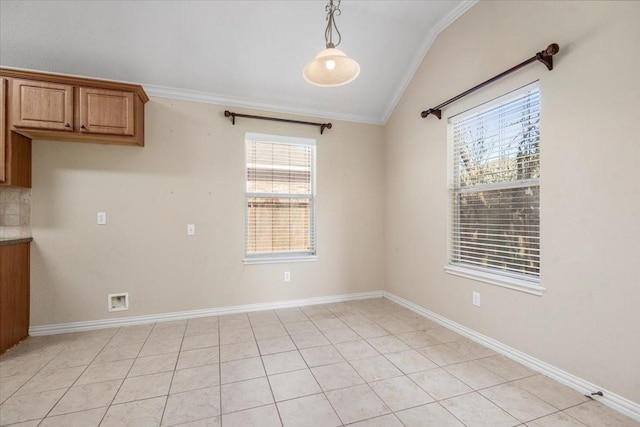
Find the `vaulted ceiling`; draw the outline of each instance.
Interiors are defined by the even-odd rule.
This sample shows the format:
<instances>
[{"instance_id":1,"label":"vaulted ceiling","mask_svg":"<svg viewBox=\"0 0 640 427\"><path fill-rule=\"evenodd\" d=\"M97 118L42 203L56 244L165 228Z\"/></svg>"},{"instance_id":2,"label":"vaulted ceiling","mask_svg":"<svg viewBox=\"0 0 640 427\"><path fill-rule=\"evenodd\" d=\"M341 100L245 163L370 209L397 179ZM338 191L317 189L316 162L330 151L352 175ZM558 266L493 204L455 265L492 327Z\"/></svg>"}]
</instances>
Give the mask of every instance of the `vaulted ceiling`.
<instances>
[{"instance_id":1,"label":"vaulted ceiling","mask_svg":"<svg viewBox=\"0 0 640 427\"><path fill-rule=\"evenodd\" d=\"M343 39L339 47L360 63L361 73L357 80L345 86L333 88L318 88L304 81L301 70L324 46L326 0L299 1L24 1L0 0L0 66L11 67L131 82L142 84L150 95L190 99L232 106L253 108L369 123L385 123L437 34L473 5L475 1L366 1L344 0L341 5L342 14L335 19Z\"/></svg>"}]
</instances>

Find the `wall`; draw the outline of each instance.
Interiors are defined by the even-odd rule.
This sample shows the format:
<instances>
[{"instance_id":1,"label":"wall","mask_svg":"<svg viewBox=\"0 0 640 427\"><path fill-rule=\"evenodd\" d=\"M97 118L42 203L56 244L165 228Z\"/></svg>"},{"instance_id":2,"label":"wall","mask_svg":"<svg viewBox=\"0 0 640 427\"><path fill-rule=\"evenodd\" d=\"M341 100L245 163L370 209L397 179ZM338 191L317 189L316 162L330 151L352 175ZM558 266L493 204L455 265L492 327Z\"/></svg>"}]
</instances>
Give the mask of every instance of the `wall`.
<instances>
[{"instance_id":1,"label":"wall","mask_svg":"<svg viewBox=\"0 0 640 427\"><path fill-rule=\"evenodd\" d=\"M640 274L637 266L640 253L639 143L640 57L640 2L497 2L481 1L438 36L385 128L386 150L386 290L635 402L640 402L640 310ZM548 291L540 297L446 274L443 268L447 262L447 161L446 118L535 80L540 79L542 118L541 130L542 146L541 196L542 284ZM560 45L553 72L537 63L444 109L442 120L420 118L419 113L530 57L554 41ZM472 307L472 290L481 292L482 307Z\"/></svg>"},{"instance_id":2,"label":"wall","mask_svg":"<svg viewBox=\"0 0 640 427\"><path fill-rule=\"evenodd\" d=\"M337 121L321 136L317 128L244 119L238 119L235 126L223 116L224 106L154 98L146 106L146 144L144 148L61 142L33 141L32 235L32 295L31 326L171 312L382 290L383 286L383 251L380 237L383 231L384 149L382 127ZM244 135L245 131L317 138L317 261L281 264L243 265L244 211ZM130 292L130 311L107 313L107 293ZM107 226L96 226L96 212L107 212ZM196 224L196 236L186 236L187 222ZM291 283L283 283L283 271L291 271Z\"/></svg>"}]
</instances>

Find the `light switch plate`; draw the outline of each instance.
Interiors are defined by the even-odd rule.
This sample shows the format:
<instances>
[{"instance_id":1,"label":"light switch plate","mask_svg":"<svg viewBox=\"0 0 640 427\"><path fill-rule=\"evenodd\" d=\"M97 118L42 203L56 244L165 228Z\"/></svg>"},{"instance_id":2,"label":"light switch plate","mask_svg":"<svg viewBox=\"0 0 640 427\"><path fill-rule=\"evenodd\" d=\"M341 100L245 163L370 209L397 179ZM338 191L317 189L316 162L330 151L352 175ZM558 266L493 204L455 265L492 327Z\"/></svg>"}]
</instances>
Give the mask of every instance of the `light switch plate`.
<instances>
[{"instance_id":1,"label":"light switch plate","mask_svg":"<svg viewBox=\"0 0 640 427\"><path fill-rule=\"evenodd\" d=\"M187 227L187 235L191 236L195 235L195 224L188 224Z\"/></svg>"},{"instance_id":2,"label":"light switch plate","mask_svg":"<svg viewBox=\"0 0 640 427\"><path fill-rule=\"evenodd\" d=\"M98 212L97 215L97 224L100 225L106 225L107 221L106 212Z\"/></svg>"},{"instance_id":3,"label":"light switch plate","mask_svg":"<svg viewBox=\"0 0 640 427\"><path fill-rule=\"evenodd\" d=\"M472 302L474 306L480 306L480 293L478 292L473 292L473 300Z\"/></svg>"}]
</instances>

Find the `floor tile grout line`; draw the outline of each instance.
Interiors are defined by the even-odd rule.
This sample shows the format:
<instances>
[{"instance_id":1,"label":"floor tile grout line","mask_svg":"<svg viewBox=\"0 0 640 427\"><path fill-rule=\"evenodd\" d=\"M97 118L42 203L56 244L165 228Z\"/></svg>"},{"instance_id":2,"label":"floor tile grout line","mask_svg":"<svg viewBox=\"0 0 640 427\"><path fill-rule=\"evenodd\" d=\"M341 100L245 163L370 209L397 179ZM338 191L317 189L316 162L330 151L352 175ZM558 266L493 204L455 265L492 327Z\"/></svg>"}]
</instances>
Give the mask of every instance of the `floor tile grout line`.
<instances>
[{"instance_id":1,"label":"floor tile grout line","mask_svg":"<svg viewBox=\"0 0 640 427\"><path fill-rule=\"evenodd\" d=\"M166 394L162 412L160 419L159 425L161 425L164 420L165 414L169 400L169 396L171 395L171 390L173 383L179 358L184 342L188 321L186 322L179 349L178 350L178 356L175 363L174 368L171 375L171 379L169 383L169 387L167 391L167 396ZM149 337L155 328L155 324L149 335ZM142 347L140 351L142 353ZM133 364L132 367L133 369Z\"/></svg>"},{"instance_id":2,"label":"floor tile grout line","mask_svg":"<svg viewBox=\"0 0 640 427\"><path fill-rule=\"evenodd\" d=\"M119 393L136 361L145 345L148 341L149 337L151 333L155 327L156 323L153 323L141 346L136 355L133 359L131 365L124 376L121 383L112 400L100 423L101 425L109 411ZM104 362L107 363L114 362L116 361ZM129 403L127 402L123 402L122 404ZM127 359L119 359L122 360L129 360Z\"/></svg>"},{"instance_id":3,"label":"floor tile grout line","mask_svg":"<svg viewBox=\"0 0 640 427\"><path fill-rule=\"evenodd\" d=\"M107 346L109 341L113 338L117 332L116 330L110 339L102 346L101 350L97 353L89 364L85 366L85 368L80 374L66 390L56 401L47 412L42 419L38 424L41 424L66 395L72 387L76 384L79 379L86 371L100 353ZM67 347L74 343L84 335L81 332ZM39 372L50 363L59 355L64 351L64 349L60 352L44 366L43 366ZM61 368L64 369L69 369L67 368ZM26 382L23 386L27 384Z\"/></svg>"},{"instance_id":4,"label":"floor tile grout line","mask_svg":"<svg viewBox=\"0 0 640 427\"><path fill-rule=\"evenodd\" d=\"M307 370L310 372L320 391L321 392L312 395L322 394L327 402L328 402L333 411L340 421L343 426L345 424L337 412L335 408L322 388L319 383L307 361L301 353L301 349L291 337L291 335L286 327L284 323L283 324L288 333L289 337L293 343L298 353L305 364ZM273 395L273 390L271 389L274 400L275 405L280 419L281 424L284 425L278 404L275 399L275 395ZM302 397L299 396L291 399L284 400L281 402L298 399ZM271 388L271 385L267 374L267 379ZM308 316L304 313L308 320L310 320ZM304 397L312 396L313 395L301 396ZM264 360L263 362L263 369L264 367ZM262 360L263 355L261 355ZM266 367L265 372L266 374ZM300 369L303 370L304 368Z\"/></svg>"},{"instance_id":5,"label":"floor tile grout line","mask_svg":"<svg viewBox=\"0 0 640 427\"><path fill-rule=\"evenodd\" d=\"M143 339L142 344L135 357L132 359L133 361L116 392L110 403L107 407L107 409L100 422L99 425L103 423L109 411L114 404L113 403L125 382L129 378L129 375L134 366L136 361L140 358L141 353L144 348L157 324L157 322L150 325L152 325L144 340ZM122 405L138 401L158 398L164 396L154 396L143 399L139 399L131 401L126 402L122 402L115 405ZM163 413L160 419L161 423L170 389L167 393L167 397L165 399L165 405L163 408ZM125 360L129 360L127 359L121 359L115 361ZM116 361L104 362L107 363L114 362Z\"/></svg>"},{"instance_id":6,"label":"floor tile grout line","mask_svg":"<svg viewBox=\"0 0 640 427\"><path fill-rule=\"evenodd\" d=\"M416 383L406 374L396 366L383 354L380 355L382 356L398 369L403 374L402 376L392 377L390 378L394 378L407 377L430 397L433 398L426 390L424 390ZM368 382L361 377L362 380L366 382L364 383L370 386L368 387L383 401L384 404L384 401L375 390L371 387ZM396 411L391 411L392 415L393 413L396 418L399 418L395 415ZM435 399L432 403L436 403L440 406L442 407ZM353 369L360 375L353 365L352 368ZM363 340L371 345L364 337ZM376 322L374 321L377 324L384 329L384 327ZM400 420L401 424L405 425L404 424L404 423ZM396 334L391 334L392 336L396 336ZM435 362L431 361L437 366L438 366ZM351 361L348 361L351 366ZM412 409L410 408L406 408L405 410L408 409ZM355 359L358 360L363 360L361 359ZM375 357L379 357L377 356L372 356ZM386 404L385 402L385 406L387 406ZM458 418L454 416L456 419ZM429 360L431 359L426 358ZM443 407L444 408L442 409L447 409ZM391 408L388 409L391 410ZM437 368L432 368L435 369ZM421 406L423 405L418 405Z\"/></svg>"},{"instance_id":7,"label":"floor tile grout line","mask_svg":"<svg viewBox=\"0 0 640 427\"><path fill-rule=\"evenodd\" d=\"M370 385L362 376L358 370L352 364L350 360L344 358L346 362L350 367L360 378L364 383L359 385L367 385L370 390L381 400L387 409L389 409L390 413L393 413L386 403L381 399L375 391ZM327 391L323 391L327 399L343 424L346 424L338 412L335 408L326 394L329 392L345 389L351 387L357 387L355 386L350 386L344 388L333 390ZM347 327L359 336L361 335L355 331L347 324ZM363 336L361 339L371 345ZM341 354L337 348L336 347L336 351ZM332 344L334 347L335 349L335 344ZM372 357L378 357L377 355ZM344 363L343 361L338 363ZM363 360L361 359L355 359L358 360Z\"/></svg>"},{"instance_id":8,"label":"floor tile grout line","mask_svg":"<svg viewBox=\"0 0 640 427\"><path fill-rule=\"evenodd\" d=\"M570 416L570 415L563 412L563 410L557 410L553 412L552 413L540 416L530 420L524 421L523 424L524 424L537 421L556 414L562 414L568 416L572 421L576 421L577 422L581 425L586 427L586 425L579 420L575 418Z\"/></svg>"},{"instance_id":9,"label":"floor tile grout line","mask_svg":"<svg viewBox=\"0 0 640 427\"><path fill-rule=\"evenodd\" d=\"M267 373L266 368L264 365L263 355L261 354L259 355L263 371L265 373L265 377L271 393L271 396L273 400L273 404L276 410L281 427L284 425L282 418L275 396L271 382ZM257 338L255 334L255 331L252 324L251 329L257 346ZM258 351L260 354L260 350L258 347Z\"/></svg>"},{"instance_id":10,"label":"floor tile grout line","mask_svg":"<svg viewBox=\"0 0 640 427\"><path fill-rule=\"evenodd\" d=\"M20 386L2 402L1 406L2 405L11 398L23 387L29 382L38 374L43 371L45 367L49 365L54 359L64 352L67 348L81 337L83 333L78 333L76 337L69 343L63 346L60 346L60 350L55 354L50 356L51 358L42 366ZM49 410L45 416L46 417L51 411L55 407L68 391L72 387L62 387L58 389L45 390L33 393L39 393L47 391L51 391L60 390L66 388L66 390L61 397L59 397ZM39 424L44 420L44 416L38 423ZM51 369L52 372L57 369ZM66 368L58 368L61 369L68 369ZM67 368L73 368L72 366ZM30 392L25 394L31 394Z\"/></svg>"},{"instance_id":11,"label":"floor tile grout line","mask_svg":"<svg viewBox=\"0 0 640 427\"><path fill-rule=\"evenodd\" d=\"M301 358L305 364L308 370L314 379L320 391L321 392L317 394L322 394L325 399L329 404L333 411L336 416L340 421L343 426L344 423L333 404L331 402L313 372L307 361L302 354L301 350L295 342L294 343Z\"/></svg>"},{"instance_id":12,"label":"floor tile grout line","mask_svg":"<svg viewBox=\"0 0 640 427\"><path fill-rule=\"evenodd\" d=\"M477 357L472 355L473 356L469 356L469 360L448 364L439 365L436 363L434 367L423 371L419 371L416 373L437 369L441 369L453 376L457 380L464 384L468 384L460 378L445 369L447 367L457 365L463 363L474 362L491 372L503 380L504 382L477 389L471 387L472 391L455 396L450 396L444 399L436 400L430 403L438 403L440 407L442 407L455 418L459 419L447 410L448 409L441 404L442 401L470 394L477 394L506 413L512 415L509 411L503 408L491 399L483 394L482 391L496 387L502 386L508 384L512 384L524 392L532 395L554 408L554 411L550 413L534 419L526 421L528 423L560 412L574 420L582 424L580 420L576 419L564 411L579 406L584 405L589 403L589 401L585 401L573 404L565 408L561 409L547 401L544 397L529 391L521 387L517 382L520 381L538 376L547 378L543 375L534 373L525 376L514 378L506 378L489 366L485 366L481 361L493 357L500 356L498 355L494 355ZM344 322L343 318L348 317L353 317L356 315L362 315L379 327L387 331L390 334L382 336L392 336L404 342L398 335L406 332L400 332L394 333L384 327L387 322L393 321L383 315L372 314L373 308L369 308L361 311L359 306L357 306L356 312L348 310L342 311L339 316L332 311L329 310L332 314L350 330L357 335L359 334L353 330L352 327L345 323ZM86 365L78 377L73 382L70 387L66 387L66 389L62 396L58 398L46 415L38 422L41 423L47 417L49 417L53 409L64 397L70 389L76 385L79 379L94 362L98 356L112 341L116 336L119 330L124 328L118 328L118 331L114 332L108 340L100 347L101 349L87 366ZM9 397L5 399L5 401L11 397L33 378L35 376L39 373L45 370L56 357L81 339L83 335L78 335L71 341L60 347L62 349L45 356L48 361L42 366L30 377ZM151 333L157 324L153 324L152 328L147 335L134 359L117 391L112 400L114 400L121 388L124 382L129 376L137 360L140 360L140 355L145 344L150 341ZM188 323L185 323L185 328L182 335L180 347L178 351L178 356L175 362L169 387L169 391L165 397L165 405L163 409L163 414L166 407L166 402L170 394L170 390L172 386L175 374L177 370L177 364L179 360L179 356L182 352L184 342L186 335L186 327L188 327ZM391 361L388 357L390 354L397 353L397 351L381 354L389 363L399 369L403 374L397 377L407 377L414 383L413 378L409 377L410 373L406 373ZM220 323L218 322L218 368L219 375L221 379L221 360L220 362L221 354ZM262 367L265 372L265 375L270 386L271 395L277 408L277 402L275 402L275 397L269 381L269 376L266 372L263 356L258 349L258 356L261 357ZM329 340L331 345L345 360L353 370L352 362L362 359L355 359L351 361L347 360L342 353L339 352L337 345L340 343L334 343ZM441 344L453 351L457 351L457 347L448 344L464 340L464 336L459 339ZM393 317L397 320L403 321L406 320L399 316L395 316L392 311L382 310L391 317ZM257 345L257 341L254 329L254 325L250 323L253 337L253 342ZM374 381L370 382L364 381L364 384L368 385L379 398L382 399L371 385ZM287 336L292 340L292 335L282 322L279 324L284 327L288 334ZM314 319L301 310L308 320L312 322L317 327L313 321ZM405 342L412 350L418 350L422 348L428 347L431 345L415 348ZM299 354L302 349L294 341L294 346ZM108 408L103 415L103 420L112 404L111 402L106 408ZM304 357L302 359L309 370L311 369ZM322 392L316 394L323 394L328 401L327 392L322 391ZM416 332L425 332L428 328L423 329L417 329ZM396 417L396 413L402 411L393 411L389 412ZM323 330L319 330L322 335L326 338L328 338L325 334ZM367 338L361 337L362 340L370 344ZM72 412L59 415L65 415L70 413L83 412L81 411L72 411ZM427 395L431 396L427 391L421 388ZM314 379L318 385L318 381L314 374ZM517 425L524 425L525 422L519 421L521 424ZM97 383L108 381L107 379L103 381L98 381ZM356 371L362 380L363 380L362 376ZM420 352L425 358L430 359ZM346 303L344 305L350 306L350 304ZM157 397L150 397L149 400ZM280 416L280 421L282 424L282 419ZM292 324L297 322L288 322ZM128 359L119 359L123 361ZM222 399L222 394L220 394L220 398ZM333 410L337 413L331 404ZM90 408L94 410L99 408ZM376 418L377 417L372 417L368 419ZM328 365L320 365L324 367ZM67 369L65 368L57 368L60 369ZM283 352L273 353L276 354ZM138 399L141 400L147 400L145 399ZM370 339L376 337L370 337ZM219 388L220 386L220 380L219 382Z\"/></svg>"}]
</instances>

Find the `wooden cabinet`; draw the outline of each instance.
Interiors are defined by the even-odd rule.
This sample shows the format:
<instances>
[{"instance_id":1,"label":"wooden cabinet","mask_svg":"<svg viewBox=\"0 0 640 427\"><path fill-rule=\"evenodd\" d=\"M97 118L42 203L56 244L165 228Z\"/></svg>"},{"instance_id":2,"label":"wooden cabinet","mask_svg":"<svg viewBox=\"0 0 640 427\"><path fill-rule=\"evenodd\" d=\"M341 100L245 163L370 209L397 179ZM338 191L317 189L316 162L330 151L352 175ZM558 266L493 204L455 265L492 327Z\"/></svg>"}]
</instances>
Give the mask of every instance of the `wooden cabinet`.
<instances>
[{"instance_id":1,"label":"wooden cabinet","mask_svg":"<svg viewBox=\"0 0 640 427\"><path fill-rule=\"evenodd\" d=\"M78 87L77 108L74 108L74 86L28 80L13 79L12 84L12 116L11 125L19 132L27 132L31 129L70 132L76 131L85 134L92 134L134 136L136 124L134 112L135 108L135 93L88 87ZM78 111L78 118L75 117L74 111Z\"/></svg>"},{"instance_id":2,"label":"wooden cabinet","mask_svg":"<svg viewBox=\"0 0 640 427\"><path fill-rule=\"evenodd\" d=\"M0 185L31 187L31 140L36 139L144 146L144 105L149 99L141 86L131 84L12 69L0 68L0 136Z\"/></svg>"},{"instance_id":3,"label":"wooden cabinet","mask_svg":"<svg viewBox=\"0 0 640 427\"><path fill-rule=\"evenodd\" d=\"M5 155L6 147L6 101L6 79L1 77L0 78L0 183L4 183L6 179L6 165L5 163L6 159Z\"/></svg>"},{"instance_id":4,"label":"wooden cabinet","mask_svg":"<svg viewBox=\"0 0 640 427\"><path fill-rule=\"evenodd\" d=\"M9 89L7 102L10 106L7 123L10 132L18 133L31 139L39 139L144 146L144 104L149 100L141 86L131 84L9 69L0 69L0 75L9 80Z\"/></svg>"},{"instance_id":5,"label":"wooden cabinet","mask_svg":"<svg viewBox=\"0 0 640 427\"><path fill-rule=\"evenodd\" d=\"M73 86L39 81L16 79L12 79L12 116L11 125L18 129L23 128L46 129L67 132L71 132L73 124Z\"/></svg>"},{"instance_id":6,"label":"wooden cabinet","mask_svg":"<svg viewBox=\"0 0 640 427\"><path fill-rule=\"evenodd\" d=\"M21 243L0 245L0 354L28 336L30 300L30 243Z\"/></svg>"},{"instance_id":7,"label":"wooden cabinet","mask_svg":"<svg viewBox=\"0 0 640 427\"><path fill-rule=\"evenodd\" d=\"M79 91L80 105L79 103L80 117L80 132L85 133L134 136L135 122L134 109L135 103L134 94L135 93L83 87L79 87Z\"/></svg>"},{"instance_id":8,"label":"wooden cabinet","mask_svg":"<svg viewBox=\"0 0 640 427\"><path fill-rule=\"evenodd\" d=\"M10 110L9 95L8 97L9 89L10 79L0 76L0 185L5 185L27 187L31 187L31 140L21 135L16 134L10 130L9 123Z\"/></svg>"}]
</instances>

